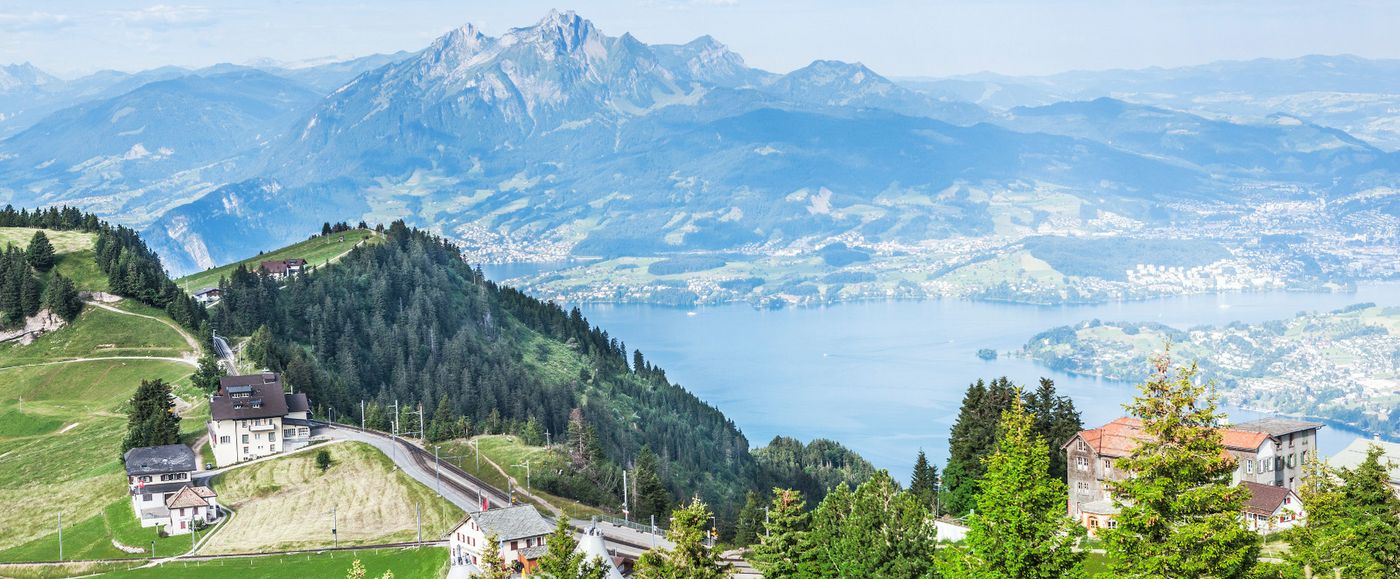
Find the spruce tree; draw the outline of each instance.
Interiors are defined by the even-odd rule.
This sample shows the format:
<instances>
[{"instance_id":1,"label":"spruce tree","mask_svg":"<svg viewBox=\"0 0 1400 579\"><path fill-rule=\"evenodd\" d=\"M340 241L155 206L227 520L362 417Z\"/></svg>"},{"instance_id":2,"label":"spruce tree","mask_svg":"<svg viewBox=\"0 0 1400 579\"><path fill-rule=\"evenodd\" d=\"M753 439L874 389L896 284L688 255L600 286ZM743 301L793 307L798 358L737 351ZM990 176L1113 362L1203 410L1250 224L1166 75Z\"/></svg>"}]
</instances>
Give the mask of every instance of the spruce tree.
<instances>
[{"instance_id":1,"label":"spruce tree","mask_svg":"<svg viewBox=\"0 0 1400 579\"><path fill-rule=\"evenodd\" d=\"M1197 384L1195 364L1173 370L1168 352L1154 358L1154 373L1139 387L1141 393L1127 408L1131 415L1141 419L1144 437L1129 456L1118 460L1115 468L1134 474L1126 479L1106 482L1120 510L1116 527L1105 530L1104 538L1113 569L1119 575L1155 577L1215 577L1224 579L1248 576L1255 565L1260 548L1258 535L1244 527L1240 516L1249 490L1231 484L1237 462L1225 452L1220 431L1223 415L1218 412L1209 384Z\"/></svg>"},{"instance_id":2,"label":"spruce tree","mask_svg":"<svg viewBox=\"0 0 1400 579\"><path fill-rule=\"evenodd\" d=\"M799 568L802 558L803 535L806 531L808 514L805 509L805 503L800 492L788 489L773 489L774 496L763 531L758 538L759 542L753 549L753 565L767 578L780 579L799 576Z\"/></svg>"},{"instance_id":3,"label":"spruce tree","mask_svg":"<svg viewBox=\"0 0 1400 579\"><path fill-rule=\"evenodd\" d=\"M1019 398L1014 398L1012 408L1003 414L997 449L987 460L987 471L980 483L976 511L969 518L969 529L964 547L947 549L941 565L944 576L985 578L1052 579L1063 577L1083 577L1083 553L1074 552L1075 543L1084 535L1084 529L1065 516L1066 483L1048 476L1050 453L1044 439L1033 431L1033 418Z\"/></svg>"},{"instance_id":4,"label":"spruce tree","mask_svg":"<svg viewBox=\"0 0 1400 579\"><path fill-rule=\"evenodd\" d=\"M591 561L586 560L584 553L576 552L578 542L575 538L567 517L559 517L554 532L546 539L546 553L539 558L536 572L545 577L553 577L557 579L605 579L608 569L606 563L596 558Z\"/></svg>"},{"instance_id":5,"label":"spruce tree","mask_svg":"<svg viewBox=\"0 0 1400 579\"><path fill-rule=\"evenodd\" d=\"M506 567L501 552L499 540L496 534L492 533L486 536L482 551L482 555L478 566L481 570L480 579L511 579L512 574Z\"/></svg>"},{"instance_id":6,"label":"spruce tree","mask_svg":"<svg viewBox=\"0 0 1400 579\"><path fill-rule=\"evenodd\" d=\"M175 444L179 442L179 416L174 413L174 403L171 387L159 378L154 380L144 380L128 403L128 432L121 449L123 454L128 450L133 448Z\"/></svg>"},{"instance_id":7,"label":"spruce tree","mask_svg":"<svg viewBox=\"0 0 1400 579\"><path fill-rule=\"evenodd\" d=\"M936 529L932 515L911 493L902 491L886 471L879 471L852 493L846 492L843 484L826 497L813 515L811 530L804 536L803 557L799 572L801 576L836 577L923 577L933 572L933 557Z\"/></svg>"},{"instance_id":8,"label":"spruce tree","mask_svg":"<svg viewBox=\"0 0 1400 579\"><path fill-rule=\"evenodd\" d=\"M646 551L638 561L635 576L640 579L716 579L727 576L730 566L719 559L718 549L711 549L705 546L705 539L712 515L708 507L696 496L688 506L679 508L672 512L670 528L666 536L675 546L671 549Z\"/></svg>"},{"instance_id":9,"label":"spruce tree","mask_svg":"<svg viewBox=\"0 0 1400 579\"><path fill-rule=\"evenodd\" d=\"M43 231L36 231L30 241L26 255L26 259L30 266L39 271L47 271L52 268L55 262L55 252L54 248Z\"/></svg>"},{"instance_id":10,"label":"spruce tree","mask_svg":"<svg viewBox=\"0 0 1400 579\"><path fill-rule=\"evenodd\" d=\"M635 511L637 520L646 520L654 514L659 520L664 520L668 514L671 500L668 492L659 475L659 460L649 447L644 447L639 454L633 469L633 478L635 491Z\"/></svg>"},{"instance_id":11,"label":"spruce tree","mask_svg":"<svg viewBox=\"0 0 1400 579\"><path fill-rule=\"evenodd\" d=\"M764 507L758 493L750 490L746 495L745 505L739 511L736 523L733 542L736 546L745 547L752 545L757 541L763 524Z\"/></svg>"},{"instance_id":12,"label":"spruce tree","mask_svg":"<svg viewBox=\"0 0 1400 579\"><path fill-rule=\"evenodd\" d=\"M949 442L950 459L944 471L942 511L958 515L964 514L973 508L977 489L977 482L985 471L983 459L992 452L995 445L997 423L1002 413L1010 407L1011 399L1016 396L1014 385L1003 376L986 384L981 379L969 386L957 420L951 430Z\"/></svg>"},{"instance_id":13,"label":"spruce tree","mask_svg":"<svg viewBox=\"0 0 1400 579\"><path fill-rule=\"evenodd\" d=\"M1331 577L1336 573L1357 577L1380 576L1383 571L1360 546L1360 542L1354 528L1356 514L1342 487L1342 480L1337 471L1315 457L1311 457L1302 464L1303 472L1297 492L1308 513L1303 524L1283 532L1291 547L1285 554L1285 560L1296 569L1310 569L1317 577Z\"/></svg>"},{"instance_id":14,"label":"spruce tree","mask_svg":"<svg viewBox=\"0 0 1400 579\"><path fill-rule=\"evenodd\" d=\"M911 478L910 492L916 496L925 507L933 511L937 503L936 499L938 491L938 481L937 468L928 462L925 452L920 448ZM935 512L935 517L939 514Z\"/></svg>"},{"instance_id":15,"label":"spruce tree","mask_svg":"<svg viewBox=\"0 0 1400 579\"><path fill-rule=\"evenodd\" d=\"M1380 464L1384 449L1372 444L1368 449L1366 459L1354 469L1339 469L1338 474L1343 481L1342 494L1344 503L1350 508L1351 534L1355 539L1355 547L1373 563L1372 568L1384 571L1378 576L1390 579L1400 577L1400 499L1389 485L1389 466Z\"/></svg>"},{"instance_id":16,"label":"spruce tree","mask_svg":"<svg viewBox=\"0 0 1400 579\"><path fill-rule=\"evenodd\" d=\"M43 300L43 306L66 321L70 322L74 320L81 311L83 305L78 293L71 280L55 272L44 291Z\"/></svg>"},{"instance_id":17,"label":"spruce tree","mask_svg":"<svg viewBox=\"0 0 1400 579\"><path fill-rule=\"evenodd\" d=\"M42 306L42 287L38 279L32 275L27 274L22 277L21 289L20 309L24 317L30 317L36 315Z\"/></svg>"},{"instance_id":18,"label":"spruce tree","mask_svg":"<svg viewBox=\"0 0 1400 579\"><path fill-rule=\"evenodd\" d=\"M800 559L798 567L800 577L839 577L840 564L847 555L842 552L846 545L838 541L843 537L847 519L850 514L854 497L849 487L843 481L828 493L809 516L808 531L798 537Z\"/></svg>"},{"instance_id":19,"label":"spruce tree","mask_svg":"<svg viewBox=\"0 0 1400 579\"><path fill-rule=\"evenodd\" d=\"M1034 432L1045 440L1050 450L1051 461L1049 472L1051 477L1062 481L1066 480L1067 470L1065 453L1061 451L1062 446L1083 429L1080 414L1070 397L1057 395L1053 380L1041 378L1037 389L1024 394L1025 407L1034 417Z\"/></svg>"}]
</instances>

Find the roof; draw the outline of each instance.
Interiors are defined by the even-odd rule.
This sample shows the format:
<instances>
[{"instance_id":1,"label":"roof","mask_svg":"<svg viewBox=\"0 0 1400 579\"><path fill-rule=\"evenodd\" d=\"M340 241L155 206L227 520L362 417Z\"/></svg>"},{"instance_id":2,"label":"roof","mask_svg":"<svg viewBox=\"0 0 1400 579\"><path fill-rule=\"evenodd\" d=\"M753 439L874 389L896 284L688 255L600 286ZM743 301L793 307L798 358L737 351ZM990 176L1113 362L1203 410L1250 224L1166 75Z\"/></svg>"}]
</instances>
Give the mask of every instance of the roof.
<instances>
[{"instance_id":1,"label":"roof","mask_svg":"<svg viewBox=\"0 0 1400 579\"><path fill-rule=\"evenodd\" d=\"M534 560L543 556L547 551L547 547L544 545L535 545L519 550L519 556L527 560Z\"/></svg>"},{"instance_id":2,"label":"roof","mask_svg":"<svg viewBox=\"0 0 1400 579\"><path fill-rule=\"evenodd\" d=\"M1244 511L1264 515L1271 515L1277 511L1287 497L1293 494L1291 490L1284 487L1264 484L1255 482L1243 481L1239 485L1250 489L1251 497L1246 501Z\"/></svg>"},{"instance_id":3,"label":"roof","mask_svg":"<svg viewBox=\"0 0 1400 579\"><path fill-rule=\"evenodd\" d=\"M196 458L194 453L188 446L180 444L133 448L127 451L124 455L125 464L128 475L150 475L192 471L196 470Z\"/></svg>"},{"instance_id":4,"label":"roof","mask_svg":"<svg viewBox=\"0 0 1400 579\"><path fill-rule=\"evenodd\" d=\"M286 273L290 268L303 266L308 262L304 259L300 258L291 258L283 260L264 261L260 264L259 268L270 273Z\"/></svg>"},{"instance_id":5,"label":"roof","mask_svg":"<svg viewBox=\"0 0 1400 579\"><path fill-rule=\"evenodd\" d=\"M190 486L184 486L178 493L166 500L166 505L168 509L183 508L208 507L208 503L206 498L202 497Z\"/></svg>"},{"instance_id":6,"label":"roof","mask_svg":"<svg viewBox=\"0 0 1400 579\"><path fill-rule=\"evenodd\" d=\"M206 287L194 293L195 296L199 296L207 294L216 293L221 293L220 288L212 287Z\"/></svg>"},{"instance_id":7,"label":"roof","mask_svg":"<svg viewBox=\"0 0 1400 579\"><path fill-rule=\"evenodd\" d=\"M228 420L241 420L280 417L285 416L288 412L287 398L282 391L282 386L279 379L269 383L260 383L249 385L252 391L245 395L238 395L241 388L224 384L221 379L221 388L230 394L212 396L210 403L211 420L217 421ZM247 378L246 375L232 378Z\"/></svg>"},{"instance_id":8,"label":"roof","mask_svg":"<svg viewBox=\"0 0 1400 579\"><path fill-rule=\"evenodd\" d=\"M138 484L139 493L144 494L162 494L175 492L179 490L190 483L187 481L176 481L178 482L156 483L149 483L142 485Z\"/></svg>"},{"instance_id":9,"label":"roof","mask_svg":"<svg viewBox=\"0 0 1400 579\"><path fill-rule=\"evenodd\" d=\"M220 393L224 393L229 387L244 386L256 386L270 383L274 383L278 384L280 390L281 382L280 375L274 372L263 372L254 374L231 376L225 376L220 378Z\"/></svg>"},{"instance_id":10,"label":"roof","mask_svg":"<svg viewBox=\"0 0 1400 579\"><path fill-rule=\"evenodd\" d=\"M1077 434L1100 455L1111 457L1125 457L1130 455L1140 441L1148 438L1142 428L1142 420L1130 417L1120 417L1099 428L1081 431ZM1267 433L1234 429L1220 429L1222 443L1227 449L1256 451L1262 443L1270 438ZM1075 440L1071 438L1064 446L1071 444Z\"/></svg>"},{"instance_id":11,"label":"roof","mask_svg":"<svg viewBox=\"0 0 1400 579\"><path fill-rule=\"evenodd\" d=\"M517 506L469 512L464 520L474 520L484 533L496 535L499 542L546 535L553 533L554 527L536 509L533 505L520 505Z\"/></svg>"},{"instance_id":12,"label":"roof","mask_svg":"<svg viewBox=\"0 0 1400 579\"><path fill-rule=\"evenodd\" d=\"M1370 440L1359 438L1354 440L1344 449L1329 459L1327 464L1335 468L1343 468L1354 469L1365 461L1369 446L1375 445L1381 448L1383 453L1381 460L1383 466L1388 459L1390 463L1389 478L1392 484L1400 484L1400 443L1387 442L1373 439Z\"/></svg>"},{"instance_id":13,"label":"roof","mask_svg":"<svg viewBox=\"0 0 1400 579\"><path fill-rule=\"evenodd\" d=\"M310 410L308 398L305 393L285 394L288 412L309 412Z\"/></svg>"},{"instance_id":14,"label":"roof","mask_svg":"<svg viewBox=\"0 0 1400 579\"><path fill-rule=\"evenodd\" d=\"M195 493L199 496L203 498L207 498L216 497L217 495L211 488L204 486L194 486L193 489Z\"/></svg>"},{"instance_id":15,"label":"roof","mask_svg":"<svg viewBox=\"0 0 1400 579\"><path fill-rule=\"evenodd\" d=\"M1265 418L1232 425L1232 429L1243 431L1263 432L1275 437L1308 430L1319 429L1326 426L1322 423L1279 418Z\"/></svg>"},{"instance_id":16,"label":"roof","mask_svg":"<svg viewBox=\"0 0 1400 579\"><path fill-rule=\"evenodd\" d=\"M313 427L316 425L311 420L294 418L283 418L282 423L285 426L300 426Z\"/></svg>"}]
</instances>

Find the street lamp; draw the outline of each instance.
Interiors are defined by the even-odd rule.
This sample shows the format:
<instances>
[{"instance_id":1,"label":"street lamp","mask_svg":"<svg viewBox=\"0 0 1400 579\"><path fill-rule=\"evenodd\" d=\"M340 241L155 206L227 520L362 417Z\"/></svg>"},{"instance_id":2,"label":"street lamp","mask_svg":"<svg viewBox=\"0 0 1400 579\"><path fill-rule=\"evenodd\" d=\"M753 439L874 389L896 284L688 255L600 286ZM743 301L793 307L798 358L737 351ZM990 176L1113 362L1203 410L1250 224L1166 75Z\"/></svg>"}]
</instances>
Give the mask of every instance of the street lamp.
<instances>
[{"instance_id":1,"label":"street lamp","mask_svg":"<svg viewBox=\"0 0 1400 579\"><path fill-rule=\"evenodd\" d=\"M526 469L527 473L527 492L531 491L530 480L530 476L531 472L530 465L530 461L528 460L521 464L516 464L511 467L521 468L522 467Z\"/></svg>"}]
</instances>

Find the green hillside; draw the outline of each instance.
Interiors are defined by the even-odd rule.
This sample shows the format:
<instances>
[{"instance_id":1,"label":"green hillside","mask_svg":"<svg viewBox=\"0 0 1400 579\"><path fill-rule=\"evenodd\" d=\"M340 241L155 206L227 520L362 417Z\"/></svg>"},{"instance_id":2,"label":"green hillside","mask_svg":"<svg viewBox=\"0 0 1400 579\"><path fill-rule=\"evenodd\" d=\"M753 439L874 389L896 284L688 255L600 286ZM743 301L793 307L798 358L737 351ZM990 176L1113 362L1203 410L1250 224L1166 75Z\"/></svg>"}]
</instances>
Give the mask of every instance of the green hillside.
<instances>
[{"instance_id":1,"label":"green hillside","mask_svg":"<svg viewBox=\"0 0 1400 579\"><path fill-rule=\"evenodd\" d=\"M257 267L261 262L297 258L306 259L311 267L324 266L347 252L353 247L363 242L376 243L383 238L370 229L353 229L348 231L327 236L318 236L283 248L253 256L243 260L213 268L178 279L177 283L189 292L195 292L208 287L217 287L221 277L227 277L240 264L251 270Z\"/></svg>"}]
</instances>

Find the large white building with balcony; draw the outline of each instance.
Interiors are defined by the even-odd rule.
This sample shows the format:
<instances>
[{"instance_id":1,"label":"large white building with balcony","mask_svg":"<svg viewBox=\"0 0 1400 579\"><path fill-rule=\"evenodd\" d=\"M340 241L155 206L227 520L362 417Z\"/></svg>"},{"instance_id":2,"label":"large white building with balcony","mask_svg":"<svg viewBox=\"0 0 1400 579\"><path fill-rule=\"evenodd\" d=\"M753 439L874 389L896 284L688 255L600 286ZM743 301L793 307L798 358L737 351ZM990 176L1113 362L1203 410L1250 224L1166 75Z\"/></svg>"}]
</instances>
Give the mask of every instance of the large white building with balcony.
<instances>
[{"instance_id":1,"label":"large white building with balcony","mask_svg":"<svg viewBox=\"0 0 1400 579\"><path fill-rule=\"evenodd\" d=\"M292 394L284 392L280 376L275 373L265 373L221 378L218 392L210 398L209 444L220 467L300 448L308 444L310 439L309 403L305 393Z\"/></svg>"}]
</instances>

